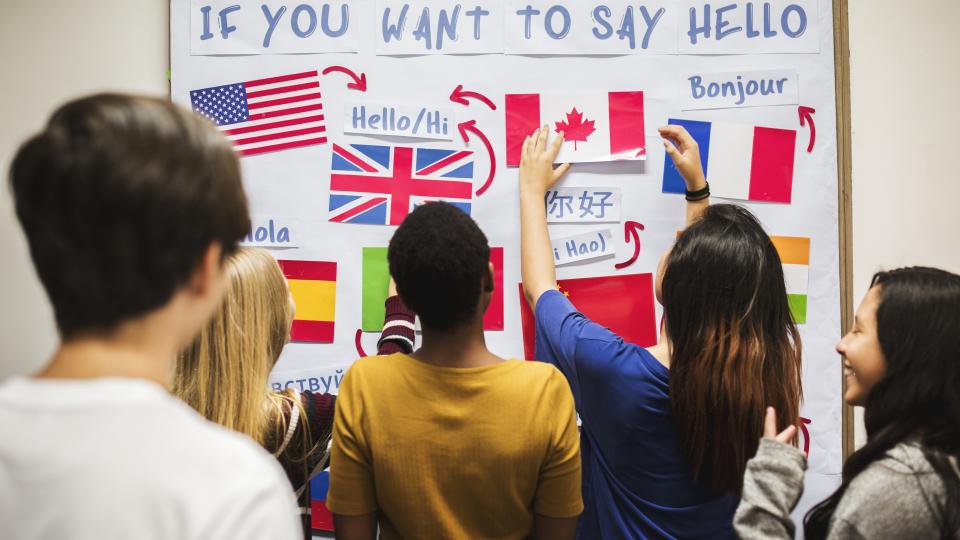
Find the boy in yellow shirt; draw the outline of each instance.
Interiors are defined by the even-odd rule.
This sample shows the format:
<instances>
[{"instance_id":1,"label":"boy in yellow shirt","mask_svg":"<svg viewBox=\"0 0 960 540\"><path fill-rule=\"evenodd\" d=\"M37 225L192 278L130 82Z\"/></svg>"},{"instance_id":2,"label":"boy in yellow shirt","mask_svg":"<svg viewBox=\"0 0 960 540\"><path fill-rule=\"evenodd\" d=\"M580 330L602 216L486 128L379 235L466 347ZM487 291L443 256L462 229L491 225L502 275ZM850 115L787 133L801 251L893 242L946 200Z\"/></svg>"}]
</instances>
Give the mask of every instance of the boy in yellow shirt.
<instances>
[{"instance_id":1,"label":"boy in yellow shirt","mask_svg":"<svg viewBox=\"0 0 960 540\"><path fill-rule=\"evenodd\" d=\"M333 513L338 539L374 539L378 522L383 538L492 538L574 538L577 517L582 511L579 440L571 390L562 375L551 364L500 359L485 347L482 318L493 292L493 273L486 236L469 216L448 203L429 203L415 209L397 230L388 249L389 266L401 299L419 315L423 331L423 346L411 355L399 354L361 359L349 370L341 386L335 417L328 506Z\"/></svg>"}]
</instances>

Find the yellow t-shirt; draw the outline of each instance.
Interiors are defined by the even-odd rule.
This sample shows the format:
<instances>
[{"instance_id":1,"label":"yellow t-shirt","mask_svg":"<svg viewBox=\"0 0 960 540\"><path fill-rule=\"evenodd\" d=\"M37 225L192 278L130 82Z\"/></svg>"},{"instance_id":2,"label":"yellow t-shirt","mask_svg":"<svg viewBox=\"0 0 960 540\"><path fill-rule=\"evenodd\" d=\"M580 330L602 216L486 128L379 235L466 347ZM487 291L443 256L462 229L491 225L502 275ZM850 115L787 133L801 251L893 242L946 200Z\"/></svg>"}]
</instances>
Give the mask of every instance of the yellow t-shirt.
<instances>
[{"instance_id":1,"label":"yellow t-shirt","mask_svg":"<svg viewBox=\"0 0 960 540\"><path fill-rule=\"evenodd\" d=\"M446 368L429 365L402 354L362 358L351 367L340 386L335 415L330 484L326 503L331 512L343 515L362 515L377 511L383 538L504 538L524 538L533 532L533 513L558 518L578 516L582 511L579 439L572 395L567 382L555 367L545 363L514 360L476 368Z\"/></svg>"}]
</instances>

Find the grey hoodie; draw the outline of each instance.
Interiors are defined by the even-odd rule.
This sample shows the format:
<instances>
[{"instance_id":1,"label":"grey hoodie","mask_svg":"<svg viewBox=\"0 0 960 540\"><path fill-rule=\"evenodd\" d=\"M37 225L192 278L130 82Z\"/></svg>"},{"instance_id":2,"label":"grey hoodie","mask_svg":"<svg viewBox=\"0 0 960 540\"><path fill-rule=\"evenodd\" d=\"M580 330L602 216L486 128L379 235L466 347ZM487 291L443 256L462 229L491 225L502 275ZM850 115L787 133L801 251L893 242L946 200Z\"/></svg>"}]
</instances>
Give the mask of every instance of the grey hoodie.
<instances>
[{"instance_id":1,"label":"grey hoodie","mask_svg":"<svg viewBox=\"0 0 960 540\"><path fill-rule=\"evenodd\" d=\"M940 537L946 497L942 480L934 471L916 443L901 443L886 453L883 458L872 463L851 482L839 503L830 522L828 539L896 539ZM741 539L793 538L795 530L790 515L803 490L803 478L806 462L803 453L791 446L763 438L755 457L748 462L741 501L735 516L734 527ZM960 540L960 529L952 537Z\"/></svg>"}]
</instances>

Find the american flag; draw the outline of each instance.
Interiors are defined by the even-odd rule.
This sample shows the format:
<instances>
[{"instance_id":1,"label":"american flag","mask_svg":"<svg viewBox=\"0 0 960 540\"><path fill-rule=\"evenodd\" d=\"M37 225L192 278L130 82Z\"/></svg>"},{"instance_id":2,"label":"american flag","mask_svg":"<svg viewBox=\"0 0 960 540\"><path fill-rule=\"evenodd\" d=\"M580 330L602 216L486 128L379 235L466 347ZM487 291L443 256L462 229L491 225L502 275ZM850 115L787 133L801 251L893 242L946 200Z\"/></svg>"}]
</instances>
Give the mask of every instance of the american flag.
<instances>
[{"instance_id":1,"label":"american flag","mask_svg":"<svg viewBox=\"0 0 960 540\"><path fill-rule=\"evenodd\" d=\"M318 71L310 71L194 90L190 92L191 103L194 110L214 122L234 144L241 155L249 155L310 145L326 143L326 134Z\"/></svg>"},{"instance_id":2,"label":"american flag","mask_svg":"<svg viewBox=\"0 0 960 540\"><path fill-rule=\"evenodd\" d=\"M442 200L451 203L469 214L471 209L474 161L472 151L355 144L344 146L333 144L330 193L329 220L335 222L399 225L413 207L428 201Z\"/></svg>"}]
</instances>

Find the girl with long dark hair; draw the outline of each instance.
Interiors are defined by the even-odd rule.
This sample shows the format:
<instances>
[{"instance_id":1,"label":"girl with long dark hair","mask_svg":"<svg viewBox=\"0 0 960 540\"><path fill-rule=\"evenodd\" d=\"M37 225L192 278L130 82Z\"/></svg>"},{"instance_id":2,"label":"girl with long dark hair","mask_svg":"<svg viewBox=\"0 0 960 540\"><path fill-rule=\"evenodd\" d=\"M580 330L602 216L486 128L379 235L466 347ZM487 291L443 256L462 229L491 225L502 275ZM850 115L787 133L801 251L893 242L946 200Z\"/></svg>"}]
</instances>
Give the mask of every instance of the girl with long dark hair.
<instances>
[{"instance_id":1,"label":"girl with long dark hair","mask_svg":"<svg viewBox=\"0 0 960 540\"><path fill-rule=\"evenodd\" d=\"M800 339L788 305L781 261L773 244L755 217L746 208L730 205L709 206L709 193L695 140L679 125L661 128L667 151L687 183L686 227L671 250L660 260L655 294L663 306L664 322L659 343L649 349L630 343L581 314L556 287L556 272L545 218L544 193L565 174L568 166L552 167L564 136L547 145L546 125L525 142L520 170L522 273L524 291L535 310L537 331L535 357L558 366L570 383L582 421L583 492L585 508L579 526L579 538L733 538L733 520L746 464L756 451L767 404L777 403L780 428L797 423L801 398Z\"/></svg>"},{"instance_id":2,"label":"girl with long dark hair","mask_svg":"<svg viewBox=\"0 0 960 540\"><path fill-rule=\"evenodd\" d=\"M956 468L960 449L960 276L938 269L915 267L878 273L857 311L853 328L837 345L845 369L847 386L844 398L848 404L865 406L866 445L846 459L841 485L829 498L815 506L804 518L804 531L806 539L839 538L960 538L960 471ZM737 512L735 526L741 538L792 538L794 527L789 515L803 489L804 454L784 442L792 440L797 430L792 426L777 435L777 428L769 423L757 454L748 465L741 504Z\"/></svg>"}]
</instances>

